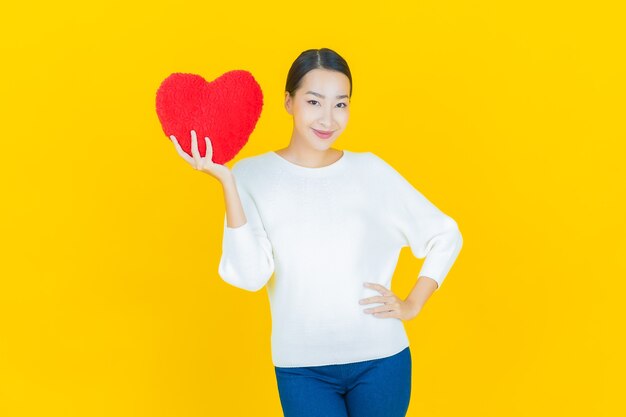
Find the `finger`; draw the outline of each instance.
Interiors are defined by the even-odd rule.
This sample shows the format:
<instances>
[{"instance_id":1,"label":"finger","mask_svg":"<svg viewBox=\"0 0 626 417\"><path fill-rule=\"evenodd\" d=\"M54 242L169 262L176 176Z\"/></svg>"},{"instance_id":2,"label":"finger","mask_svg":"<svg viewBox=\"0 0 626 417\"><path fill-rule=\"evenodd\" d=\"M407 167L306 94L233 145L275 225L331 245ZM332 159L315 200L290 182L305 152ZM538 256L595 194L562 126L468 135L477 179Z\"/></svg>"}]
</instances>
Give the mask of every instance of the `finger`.
<instances>
[{"instance_id":1,"label":"finger","mask_svg":"<svg viewBox=\"0 0 626 417\"><path fill-rule=\"evenodd\" d=\"M197 138L195 130L191 130L191 136L192 148L191 146L192 153L195 163L194 167L198 170L201 164L201 157L198 149Z\"/></svg>"},{"instance_id":2,"label":"finger","mask_svg":"<svg viewBox=\"0 0 626 417\"><path fill-rule=\"evenodd\" d=\"M377 318L399 318L399 316L398 312L394 311L389 311L391 312L386 312L374 313L373 316Z\"/></svg>"},{"instance_id":3,"label":"finger","mask_svg":"<svg viewBox=\"0 0 626 417\"><path fill-rule=\"evenodd\" d=\"M172 142L173 143L178 154L189 163L193 164L193 159L188 153L184 151L178 142L175 136L174 135L170 135Z\"/></svg>"},{"instance_id":4,"label":"finger","mask_svg":"<svg viewBox=\"0 0 626 417\"><path fill-rule=\"evenodd\" d=\"M205 158L208 158L209 161L213 162L213 150L211 140L207 137L205 137L206 147Z\"/></svg>"},{"instance_id":5,"label":"finger","mask_svg":"<svg viewBox=\"0 0 626 417\"><path fill-rule=\"evenodd\" d=\"M386 304L381 306L375 307L373 307L363 310L368 313L373 313L384 312L393 311L397 308L392 304Z\"/></svg>"},{"instance_id":6,"label":"finger","mask_svg":"<svg viewBox=\"0 0 626 417\"><path fill-rule=\"evenodd\" d=\"M198 166L199 171L200 170L204 170L209 166L209 162L207 162L206 158L202 157Z\"/></svg>"},{"instance_id":7,"label":"finger","mask_svg":"<svg viewBox=\"0 0 626 417\"><path fill-rule=\"evenodd\" d=\"M389 289L379 284L376 284L377 287L379 292L385 296L389 296L393 295L393 292Z\"/></svg>"},{"instance_id":8,"label":"finger","mask_svg":"<svg viewBox=\"0 0 626 417\"><path fill-rule=\"evenodd\" d=\"M365 286L373 289L380 292L381 294L386 295L390 295L388 294L392 292L385 287L379 284L375 283L365 283Z\"/></svg>"},{"instance_id":9,"label":"finger","mask_svg":"<svg viewBox=\"0 0 626 417\"><path fill-rule=\"evenodd\" d=\"M360 304L369 304L374 303L391 301L390 297L380 296L372 296L374 297L370 297L363 299L359 300Z\"/></svg>"}]
</instances>

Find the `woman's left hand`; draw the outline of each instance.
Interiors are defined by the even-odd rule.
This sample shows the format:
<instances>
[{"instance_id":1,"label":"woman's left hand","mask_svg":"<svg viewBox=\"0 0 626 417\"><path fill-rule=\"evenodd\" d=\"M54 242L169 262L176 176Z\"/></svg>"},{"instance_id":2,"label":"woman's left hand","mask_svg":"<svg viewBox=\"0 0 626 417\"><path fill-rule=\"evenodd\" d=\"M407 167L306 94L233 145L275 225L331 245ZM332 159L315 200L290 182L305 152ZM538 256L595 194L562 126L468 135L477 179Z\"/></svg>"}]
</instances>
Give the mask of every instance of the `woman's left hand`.
<instances>
[{"instance_id":1,"label":"woman's left hand","mask_svg":"<svg viewBox=\"0 0 626 417\"><path fill-rule=\"evenodd\" d=\"M383 303L385 305L369 308L364 310L365 313L372 314L376 317L381 318L397 318L403 320L408 320L412 319L418 315L420 309L413 305L409 302L401 299L394 294L391 290L379 284L366 282L364 285L381 293L383 295L368 297L360 300L359 304Z\"/></svg>"}]
</instances>

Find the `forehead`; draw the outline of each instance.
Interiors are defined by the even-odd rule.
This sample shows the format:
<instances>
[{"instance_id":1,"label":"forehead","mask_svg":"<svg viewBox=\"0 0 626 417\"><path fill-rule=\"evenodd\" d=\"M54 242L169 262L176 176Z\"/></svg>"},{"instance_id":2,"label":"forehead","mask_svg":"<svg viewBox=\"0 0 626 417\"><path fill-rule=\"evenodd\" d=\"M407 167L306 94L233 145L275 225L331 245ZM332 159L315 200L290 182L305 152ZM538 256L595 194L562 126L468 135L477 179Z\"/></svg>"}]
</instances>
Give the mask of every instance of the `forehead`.
<instances>
[{"instance_id":1,"label":"forehead","mask_svg":"<svg viewBox=\"0 0 626 417\"><path fill-rule=\"evenodd\" d=\"M301 84L301 90L303 94L310 90L326 95L326 93L331 94L349 94L350 82L346 75L338 71L322 69L315 69L308 72L302 79Z\"/></svg>"}]
</instances>

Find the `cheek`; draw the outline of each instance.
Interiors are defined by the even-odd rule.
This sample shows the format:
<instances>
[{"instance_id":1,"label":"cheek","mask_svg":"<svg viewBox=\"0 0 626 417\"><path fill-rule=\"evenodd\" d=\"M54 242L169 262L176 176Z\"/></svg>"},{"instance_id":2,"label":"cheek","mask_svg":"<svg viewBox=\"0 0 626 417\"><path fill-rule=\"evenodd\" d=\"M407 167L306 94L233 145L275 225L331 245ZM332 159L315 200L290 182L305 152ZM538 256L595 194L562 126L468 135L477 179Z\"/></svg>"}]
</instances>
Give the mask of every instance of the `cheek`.
<instances>
[{"instance_id":1,"label":"cheek","mask_svg":"<svg viewBox=\"0 0 626 417\"><path fill-rule=\"evenodd\" d=\"M342 125L346 125L348 121L349 117L349 112L347 111L342 111L342 112L336 115L336 120Z\"/></svg>"},{"instance_id":2,"label":"cheek","mask_svg":"<svg viewBox=\"0 0 626 417\"><path fill-rule=\"evenodd\" d=\"M302 111L298 114L297 118L297 122L302 125L309 125L315 121L315 114L312 112Z\"/></svg>"},{"instance_id":3,"label":"cheek","mask_svg":"<svg viewBox=\"0 0 626 417\"><path fill-rule=\"evenodd\" d=\"M296 120L295 119L297 125L304 128L310 123L308 121L301 113Z\"/></svg>"}]
</instances>

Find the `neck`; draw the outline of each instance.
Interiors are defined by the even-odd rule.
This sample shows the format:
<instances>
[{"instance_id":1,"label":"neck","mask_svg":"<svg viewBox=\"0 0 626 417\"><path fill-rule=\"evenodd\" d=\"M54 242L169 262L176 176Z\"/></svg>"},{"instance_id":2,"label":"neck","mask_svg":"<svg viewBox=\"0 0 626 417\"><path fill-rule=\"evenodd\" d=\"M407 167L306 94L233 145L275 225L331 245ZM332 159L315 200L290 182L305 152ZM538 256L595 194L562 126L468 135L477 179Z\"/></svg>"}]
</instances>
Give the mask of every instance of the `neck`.
<instances>
[{"instance_id":1,"label":"neck","mask_svg":"<svg viewBox=\"0 0 626 417\"><path fill-rule=\"evenodd\" d=\"M291 162L302 166L314 168L326 166L336 161L342 157L343 153L342 151L334 148L330 148L323 150L315 149L308 146L303 146L292 139L288 147L275 151L281 156Z\"/></svg>"}]
</instances>

